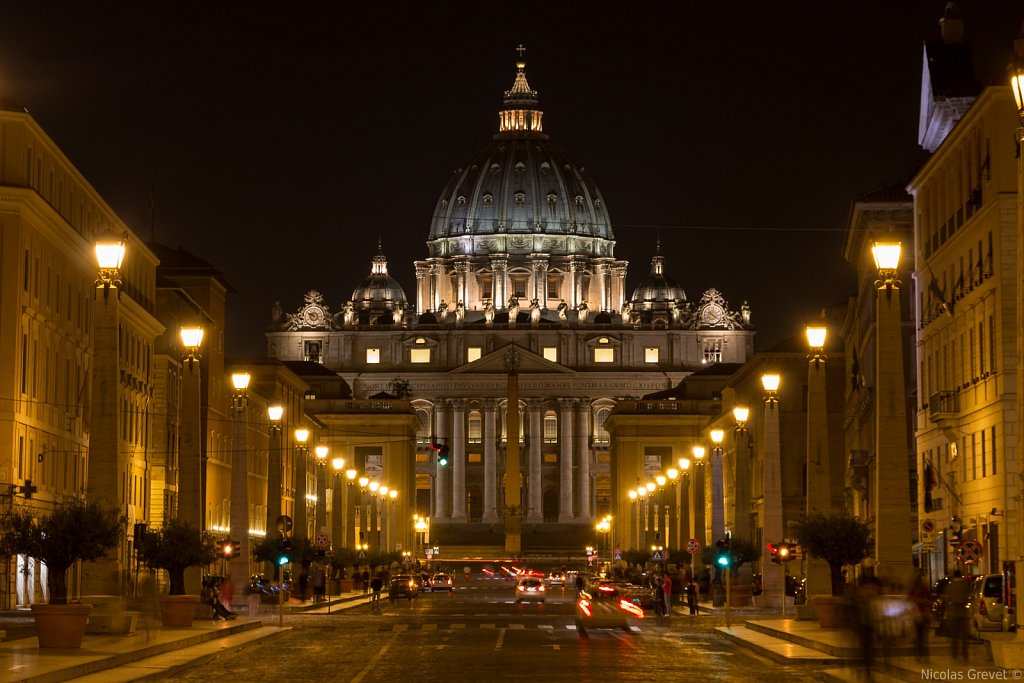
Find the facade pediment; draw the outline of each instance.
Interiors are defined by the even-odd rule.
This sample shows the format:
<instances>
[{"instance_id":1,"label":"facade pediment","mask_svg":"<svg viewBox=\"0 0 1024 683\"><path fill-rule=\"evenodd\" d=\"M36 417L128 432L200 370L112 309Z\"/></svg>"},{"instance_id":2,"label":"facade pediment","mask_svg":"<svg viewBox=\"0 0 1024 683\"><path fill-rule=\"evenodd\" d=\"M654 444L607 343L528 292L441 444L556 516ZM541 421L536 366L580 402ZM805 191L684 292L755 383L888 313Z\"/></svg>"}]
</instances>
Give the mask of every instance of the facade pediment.
<instances>
[{"instance_id":1,"label":"facade pediment","mask_svg":"<svg viewBox=\"0 0 1024 683\"><path fill-rule=\"evenodd\" d=\"M550 361L535 353L515 344L508 344L474 361L465 364L451 370L448 374L506 374L514 367L518 374L542 373L547 374L575 374L574 371L558 363Z\"/></svg>"}]
</instances>

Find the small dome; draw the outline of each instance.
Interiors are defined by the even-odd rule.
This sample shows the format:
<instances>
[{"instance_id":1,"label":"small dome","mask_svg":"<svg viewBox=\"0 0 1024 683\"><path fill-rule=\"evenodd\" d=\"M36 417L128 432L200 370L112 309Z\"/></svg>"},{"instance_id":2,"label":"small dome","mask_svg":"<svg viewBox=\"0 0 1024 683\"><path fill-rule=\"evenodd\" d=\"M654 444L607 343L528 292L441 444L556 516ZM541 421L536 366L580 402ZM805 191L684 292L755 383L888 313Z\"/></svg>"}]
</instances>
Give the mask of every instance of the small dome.
<instances>
[{"instance_id":1,"label":"small dome","mask_svg":"<svg viewBox=\"0 0 1024 683\"><path fill-rule=\"evenodd\" d=\"M648 277L637 286L632 295L630 303L634 310L642 310L649 309L659 304L665 305L669 302L686 301L687 297L682 287L664 272L664 257L657 253L652 259L651 271Z\"/></svg>"},{"instance_id":2,"label":"small dome","mask_svg":"<svg viewBox=\"0 0 1024 683\"><path fill-rule=\"evenodd\" d=\"M370 275L363 279L353 292L351 299L356 310L392 310L396 308L404 308L407 303L406 295L399 282L389 275L387 271L387 261L379 247L379 253L373 257Z\"/></svg>"}]
</instances>

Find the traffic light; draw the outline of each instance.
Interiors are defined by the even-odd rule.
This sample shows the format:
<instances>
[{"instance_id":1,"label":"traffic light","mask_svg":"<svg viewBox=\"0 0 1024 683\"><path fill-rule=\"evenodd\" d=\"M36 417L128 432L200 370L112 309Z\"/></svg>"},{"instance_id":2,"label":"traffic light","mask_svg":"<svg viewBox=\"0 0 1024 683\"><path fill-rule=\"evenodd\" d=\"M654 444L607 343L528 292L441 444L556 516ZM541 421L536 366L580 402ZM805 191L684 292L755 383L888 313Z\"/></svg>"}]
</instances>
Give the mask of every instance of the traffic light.
<instances>
[{"instance_id":1,"label":"traffic light","mask_svg":"<svg viewBox=\"0 0 1024 683\"><path fill-rule=\"evenodd\" d=\"M785 563L795 559L795 553L792 544L784 541L777 544L768 544L768 547L771 552L771 562L778 564Z\"/></svg>"},{"instance_id":2,"label":"traffic light","mask_svg":"<svg viewBox=\"0 0 1024 683\"><path fill-rule=\"evenodd\" d=\"M238 542L231 539L226 539L217 542L218 553L226 560L231 560L239 557L240 545Z\"/></svg>"},{"instance_id":3,"label":"traffic light","mask_svg":"<svg viewBox=\"0 0 1024 683\"><path fill-rule=\"evenodd\" d=\"M290 539L284 538L281 542L277 558L277 563L280 567L291 563L293 558L294 548L292 541Z\"/></svg>"},{"instance_id":4,"label":"traffic light","mask_svg":"<svg viewBox=\"0 0 1024 683\"><path fill-rule=\"evenodd\" d=\"M718 550L716 559L716 563L721 567L726 568L732 565L733 559L730 552L730 540L728 536L715 542Z\"/></svg>"},{"instance_id":5,"label":"traffic light","mask_svg":"<svg viewBox=\"0 0 1024 683\"><path fill-rule=\"evenodd\" d=\"M432 442L430 448L437 452L437 462L438 466L443 467L448 465L448 458L449 448L447 444L439 444Z\"/></svg>"}]
</instances>

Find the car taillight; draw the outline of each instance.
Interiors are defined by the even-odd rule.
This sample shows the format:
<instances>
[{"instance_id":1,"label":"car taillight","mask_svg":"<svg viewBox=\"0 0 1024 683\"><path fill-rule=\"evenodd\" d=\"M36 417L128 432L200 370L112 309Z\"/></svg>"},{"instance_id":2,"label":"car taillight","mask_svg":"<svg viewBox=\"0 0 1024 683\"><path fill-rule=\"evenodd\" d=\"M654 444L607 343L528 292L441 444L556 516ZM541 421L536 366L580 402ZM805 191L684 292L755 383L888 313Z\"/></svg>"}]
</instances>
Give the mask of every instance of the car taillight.
<instances>
[{"instance_id":1,"label":"car taillight","mask_svg":"<svg viewBox=\"0 0 1024 683\"><path fill-rule=\"evenodd\" d=\"M598 591L604 593L608 593L608 594L616 592L614 588L610 586L606 586L602 585L603 586L599 586Z\"/></svg>"},{"instance_id":2,"label":"car taillight","mask_svg":"<svg viewBox=\"0 0 1024 683\"><path fill-rule=\"evenodd\" d=\"M586 599L581 597L578 601L577 605L581 612L587 617L592 617L592 611L590 602Z\"/></svg>"},{"instance_id":3,"label":"car taillight","mask_svg":"<svg viewBox=\"0 0 1024 683\"><path fill-rule=\"evenodd\" d=\"M618 605L621 610L630 614L639 619L643 619L645 615L643 608L626 599L620 599Z\"/></svg>"},{"instance_id":4,"label":"car taillight","mask_svg":"<svg viewBox=\"0 0 1024 683\"><path fill-rule=\"evenodd\" d=\"M987 601L982 597L979 601L979 614L982 616L988 616Z\"/></svg>"},{"instance_id":5,"label":"car taillight","mask_svg":"<svg viewBox=\"0 0 1024 683\"><path fill-rule=\"evenodd\" d=\"M542 585L537 588L538 591L543 592L546 590L544 586Z\"/></svg>"}]
</instances>

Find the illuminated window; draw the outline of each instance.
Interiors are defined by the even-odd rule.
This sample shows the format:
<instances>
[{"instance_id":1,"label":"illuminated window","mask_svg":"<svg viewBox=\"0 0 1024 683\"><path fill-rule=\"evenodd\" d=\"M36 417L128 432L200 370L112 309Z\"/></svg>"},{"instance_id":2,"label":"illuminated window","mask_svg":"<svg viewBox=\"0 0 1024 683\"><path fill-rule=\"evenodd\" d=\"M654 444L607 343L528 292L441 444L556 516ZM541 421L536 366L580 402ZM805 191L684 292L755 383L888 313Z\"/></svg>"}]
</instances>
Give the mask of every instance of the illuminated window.
<instances>
[{"instance_id":1,"label":"illuminated window","mask_svg":"<svg viewBox=\"0 0 1024 683\"><path fill-rule=\"evenodd\" d=\"M482 423L480 413L473 411L468 418L468 438L469 442L478 443L482 441Z\"/></svg>"},{"instance_id":2,"label":"illuminated window","mask_svg":"<svg viewBox=\"0 0 1024 683\"><path fill-rule=\"evenodd\" d=\"M472 362L478 360L482 355L482 347L469 347L467 350L467 362Z\"/></svg>"},{"instance_id":3,"label":"illuminated window","mask_svg":"<svg viewBox=\"0 0 1024 683\"><path fill-rule=\"evenodd\" d=\"M557 347L543 347L542 352L543 357L547 360L553 362L558 362L558 351Z\"/></svg>"},{"instance_id":4,"label":"illuminated window","mask_svg":"<svg viewBox=\"0 0 1024 683\"><path fill-rule=\"evenodd\" d=\"M366 348L366 362L369 364L380 364L380 348Z\"/></svg>"},{"instance_id":5,"label":"illuminated window","mask_svg":"<svg viewBox=\"0 0 1024 683\"><path fill-rule=\"evenodd\" d=\"M549 412L545 414L543 422L544 440L545 443L554 443L558 441L558 423L556 415L553 412Z\"/></svg>"},{"instance_id":6,"label":"illuminated window","mask_svg":"<svg viewBox=\"0 0 1024 683\"><path fill-rule=\"evenodd\" d=\"M605 428L605 422L610 413L610 408L602 408L597 411L596 418L596 422L597 428L595 441L599 443L603 443L607 444L610 440L609 435Z\"/></svg>"},{"instance_id":7,"label":"illuminated window","mask_svg":"<svg viewBox=\"0 0 1024 683\"><path fill-rule=\"evenodd\" d=\"M431 349L415 349L410 349L410 362L414 364L427 364L431 362Z\"/></svg>"},{"instance_id":8,"label":"illuminated window","mask_svg":"<svg viewBox=\"0 0 1024 683\"><path fill-rule=\"evenodd\" d=\"M513 295L518 298L524 298L526 295L527 279L514 278L512 282Z\"/></svg>"},{"instance_id":9,"label":"illuminated window","mask_svg":"<svg viewBox=\"0 0 1024 683\"><path fill-rule=\"evenodd\" d=\"M603 348L594 348L594 363L613 363L615 359L614 356L614 348L607 347Z\"/></svg>"},{"instance_id":10,"label":"illuminated window","mask_svg":"<svg viewBox=\"0 0 1024 683\"><path fill-rule=\"evenodd\" d=\"M644 349L645 361L647 363L657 363L659 360L659 349L656 347L647 347Z\"/></svg>"},{"instance_id":11,"label":"illuminated window","mask_svg":"<svg viewBox=\"0 0 1024 683\"><path fill-rule=\"evenodd\" d=\"M722 339L714 338L716 339L707 339L703 340L703 363L717 363L722 361Z\"/></svg>"}]
</instances>

